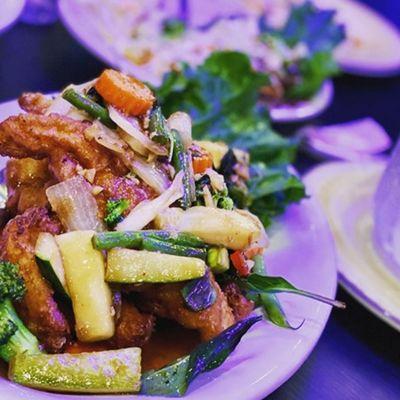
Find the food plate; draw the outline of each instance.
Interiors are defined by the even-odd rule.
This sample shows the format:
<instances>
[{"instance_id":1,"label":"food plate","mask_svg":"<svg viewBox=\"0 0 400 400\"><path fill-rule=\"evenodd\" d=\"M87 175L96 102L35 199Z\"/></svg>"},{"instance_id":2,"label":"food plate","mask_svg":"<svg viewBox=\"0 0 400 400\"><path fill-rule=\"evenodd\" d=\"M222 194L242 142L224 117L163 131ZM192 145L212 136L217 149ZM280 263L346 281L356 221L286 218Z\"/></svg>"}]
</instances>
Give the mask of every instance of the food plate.
<instances>
[{"instance_id":1,"label":"food plate","mask_svg":"<svg viewBox=\"0 0 400 400\"><path fill-rule=\"evenodd\" d=\"M83 46L99 59L109 65L115 68L138 78L156 85L160 83L160 77L151 72L149 68L142 67L135 65L131 62L123 55L117 51L116 46L111 40L107 41L96 26L93 18L87 18L87 11L76 1L60 0L58 3L60 17L63 23L72 36ZM326 81L319 91L312 99L305 101L300 101L293 104L271 105L269 109L272 121L280 123L295 122L311 118L318 115L328 107L333 97L333 85L332 81Z\"/></svg>"},{"instance_id":2,"label":"food plate","mask_svg":"<svg viewBox=\"0 0 400 400\"><path fill-rule=\"evenodd\" d=\"M259 399L271 393L293 375L307 358L321 335L330 313L330 307L305 298L288 295L279 295L289 319L294 323L299 322L306 318L304 325L297 332L278 328L266 322L260 323L246 335L237 349L224 365L212 372L205 374L194 382L185 398L192 400L210 398L217 399L228 398L232 400L244 400ZM327 296L334 297L336 289L336 271L334 247L329 229L323 215L312 199L307 199L297 206L291 206L283 217L277 220L270 233L271 245L266 260L270 275L283 275L294 284L307 290ZM0 377L1 400L38 399L44 400L57 399L64 400L78 398L74 396L41 392L19 386L10 382L4 377ZM17 102L9 102L0 106L0 120L18 110ZM91 399L114 400L118 398L128 398L123 396L79 396L80 399ZM131 396L129 398L145 399L149 397ZM152 399L161 399L159 396Z\"/></svg>"},{"instance_id":3,"label":"food plate","mask_svg":"<svg viewBox=\"0 0 400 400\"><path fill-rule=\"evenodd\" d=\"M382 159L376 159L372 161L354 163L344 162L333 162L325 164L316 168L305 177L305 182L309 192L317 198L322 206L328 218L336 243L338 255L339 282L344 288L374 314L396 329L400 331L400 300L398 295L400 291L400 281L392 275L378 254L372 241L373 223L373 197L378 183L386 165L386 161Z\"/></svg>"},{"instance_id":4,"label":"food plate","mask_svg":"<svg viewBox=\"0 0 400 400\"><path fill-rule=\"evenodd\" d=\"M0 23L0 33L1 33L10 28L17 20L21 13L23 9L25 4L25 0L4 0L1 2Z\"/></svg>"},{"instance_id":5,"label":"food plate","mask_svg":"<svg viewBox=\"0 0 400 400\"><path fill-rule=\"evenodd\" d=\"M356 1L350 0L313 0L319 7L329 9L337 9L337 21L345 25L348 38L335 50L335 57L341 67L344 71L355 75L376 77L395 75L400 73L400 33L396 26L374 10L366 5Z\"/></svg>"}]
</instances>

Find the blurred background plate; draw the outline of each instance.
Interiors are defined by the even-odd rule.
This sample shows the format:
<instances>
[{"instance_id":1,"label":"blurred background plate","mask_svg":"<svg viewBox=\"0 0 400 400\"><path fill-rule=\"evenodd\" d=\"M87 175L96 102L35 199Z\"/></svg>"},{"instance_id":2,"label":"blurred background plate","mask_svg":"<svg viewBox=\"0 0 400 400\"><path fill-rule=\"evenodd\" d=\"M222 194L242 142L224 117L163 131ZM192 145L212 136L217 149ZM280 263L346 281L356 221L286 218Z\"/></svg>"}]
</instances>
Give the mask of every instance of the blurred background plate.
<instances>
[{"instance_id":1,"label":"blurred background plate","mask_svg":"<svg viewBox=\"0 0 400 400\"><path fill-rule=\"evenodd\" d=\"M0 33L1 33L10 28L18 19L23 9L25 4L25 0L1 0L0 5Z\"/></svg>"},{"instance_id":2,"label":"blurred background plate","mask_svg":"<svg viewBox=\"0 0 400 400\"><path fill-rule=\"evenodd\" d=\"M374 244L373 235L374 222L373 213L373 199L377 185L386 166L386 160L377 158L373 161L359 162L331 162L314 168L304 179L308 192L318 200L328 219L335 240L338 257L339 282L347 291L369 310L391 326L400 331L400 282L390 271L378 253Z\"/></svg>"},{"instance_id":3,"label":"blurred background plate","mask_svg":"<svg viewBox=\"0 0 400 400\"><path fill-rule=\"evenodd\" d=\"M88 9L84 7L84 4L76 0L59 0L58 3L60 18L66 28L77 41L99 59L111 66L124 72L155 85L160 84L160 77L145 66L139 66L134 64L116 48L119 46L113 38L113 34L101 30L96 22L96 16L88 13ZM270 108L270 114L273 122L282 123L299 122L316 116L323 112L330 104L332 100L334 92L332 81L326 81L317 94L309 100L296 102L292 104L272 105ZM213 7L208 6L206 7L196 7L196 12L208 10ZM173 15L180 12L173 9L170 2L168 2L168 11L170 8ZM223 3L230 5L223 11L227 13L231 3ZM200 16L196 15L196 21L201 21ZM179 4L178 0L174 3Z\"/></svg>"},{"instance_id":4,"label":"blurred background plate","mask_svg":"<svg viewBox=\"0 0 400 400\"><path fill-rule=\"evenodd\" d=\"M241 400L258 400L274 391L295 373L305 361L312 351L324 329L331 310L329 306L315 302L309 299L283 293L280 298L289 320L295 324L306 318L304 325L300 329L295 331L279 328L264 321L256 325L244 338L232 356L219 368L198 378L193 384L184 398L188 400L220 399ZM320 209L312 199L307 199L300 204L290 207L282 218L277 219L270 232L271 245L267 253L266 259L270 275L282 275L294 284L303 289L331 297L335 296L337 281L334 247L331 235L326 221ZM77 396L61 394L53 394L37 391L13 384L0 375L0 400L55 400L75 400ZM20 111L16 101L0 104L0 120ZM126 396L87 396L79 395L79 399L97 400L107 400L126 399ZM135 399L151 399L148 397L134 396ZM150 397L155 400L161 397Z\"/></svg>"}]
</instances>

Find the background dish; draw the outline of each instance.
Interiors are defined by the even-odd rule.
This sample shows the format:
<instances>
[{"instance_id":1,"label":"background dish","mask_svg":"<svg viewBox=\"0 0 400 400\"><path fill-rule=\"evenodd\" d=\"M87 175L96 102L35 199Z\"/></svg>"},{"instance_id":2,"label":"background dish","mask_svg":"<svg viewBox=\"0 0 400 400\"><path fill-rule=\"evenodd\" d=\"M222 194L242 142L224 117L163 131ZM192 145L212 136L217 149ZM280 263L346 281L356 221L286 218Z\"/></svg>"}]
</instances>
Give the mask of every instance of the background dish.
<instances>
[{"instance_id":1,"label":"background dish","mask_svg":"<svg viewBox=\"0 0 400 400\"><path fill-rule=\"evenodd\" d=\"M306 318L303 327L297 331L292 331L281 329L264 322L258 324L243 340L236 351L222 367L211 373L205 374L194 383L185 398L191 400L209 398L220 399L223 392L223 397L233 400L257 400L271 393L297 371L313 349L324 328L330 313L330 307L310 300L289 295L281 295L280 299L289 319L294 323ZM327 296L334 297L336 290L336 269L333 242L326 222L320 210L313 200L309 199L296 206L290 207L284 216L276 221L271 231L271 245L266 257L268 271L272 275L282 275L299 287ZM15 385L4 378L0 378L1 400L38 399L44 400L57 399L64 400L77 398L73 396L40 392ZM18 104L14 101L5 103L0 108L0 120L18 111ZM119 396L102 396L97 398L115 400ZM96 399L96 396L78 396L82 399ZM143 399L148 397L135 396L135 399Z\"/></svg>"},{"instance_id":2,"label":"background dish","mask_svg":"<svg viewBox=\"0 0 400 400\"><path fill-rule=\"evenodd\" d=\"M385 160L377 160L357 163L333 162L317 167L305 177L305 182L309 192L317 198L326 214L335 238L338 255L339 282L347 291L377 316L396 329L400 331L400 300L398 294L400 290L400 282L391 274L378 254L372 241L373 221L373 198L377 185L386 165ZM335 182L334 191L329 189L333 187L331 182Z\"/></svg>"},{"instance_id":3,"label":"background dish","mask_svg":"<svg viewBox=\"0 0 400 400\"><path fill-rule=\"evenodd\" d=\"M83 46L95 56L107 64L126 73L137 77L142 80L155 84L159 84L160 78L150 71L149 68L136 66L124 56L117 52L116 48L111 44L106 41L93 22L88 21L87 12L77 1L65 0L59 0L58 4L60 17L64 25L71 35ZM272 121L281 123L290 122L297 122L317 116L329 106L333 97L333 83L327 80L317 94L310 100L270 107L270 113Z\"/></svg>"}]
</instances>

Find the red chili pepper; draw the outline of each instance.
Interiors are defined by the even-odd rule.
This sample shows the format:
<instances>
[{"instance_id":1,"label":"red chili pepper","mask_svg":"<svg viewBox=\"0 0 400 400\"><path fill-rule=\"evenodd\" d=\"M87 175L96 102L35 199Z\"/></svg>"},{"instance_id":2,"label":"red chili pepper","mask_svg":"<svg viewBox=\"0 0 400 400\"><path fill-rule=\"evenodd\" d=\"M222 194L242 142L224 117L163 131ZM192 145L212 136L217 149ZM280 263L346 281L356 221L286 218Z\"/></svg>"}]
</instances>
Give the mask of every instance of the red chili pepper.
<instances>
[{"instance_id":1,"label":"red chili pepper","mask_svg":"<svg viewBox=\"0 0 400 400\"><path fill-rule=\"evenodd\" d=\"M231 260L235 269L236 269L239 276L245 277L249 275L250 274L250 270L247 264L243 251L238 250L231 254L230 257Z\"/></svg>"}]
</instances>

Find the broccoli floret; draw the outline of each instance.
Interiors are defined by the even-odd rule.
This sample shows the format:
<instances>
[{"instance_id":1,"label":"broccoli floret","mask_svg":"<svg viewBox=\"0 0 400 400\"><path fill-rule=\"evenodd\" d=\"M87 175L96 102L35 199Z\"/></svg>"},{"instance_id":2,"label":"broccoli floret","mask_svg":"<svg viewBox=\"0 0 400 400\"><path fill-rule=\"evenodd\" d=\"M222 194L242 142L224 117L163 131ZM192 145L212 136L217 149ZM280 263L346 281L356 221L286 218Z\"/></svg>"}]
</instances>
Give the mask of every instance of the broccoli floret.
<instances>
[{"instance_id":1,"label":"broccoli floret","mask_svg":"<svg viewBox=\"0 0 400 400\"><path fill-rule=\"evenodd\" d=\"M130 205L130 201L127 199L120 199L118 200L108 200L106 206L106 215L104 221L110 229L114 228L116 224L120 222L123 218L123 213L127 210Z\"/></svg>"},{"instance_id":2,"label":"broccoli floret","mask_svg":"<svg viewBox=\"0 0 400 400\"><path fill-rule=\"evenodd\" d=\"M26 327L17 314L12 304L12 300L17 300L21 298L25 292L25 285L23 279L19 274L17 265L4 261L0 261L0 358L8 362L13 356L21 352L36 353L40 353L38 340Z\"/></svg>"},{"instance_id":3,"label":"broccoli floret","mask_svg":"<svg viewBox=\"0 0 400 400\"><path fill-rule=\"evenodd\" d=\"M6 261L0 261L0 302L4 301L5 299L18 300L24 295L25 291L25 286L24 282L22 278L19 274L18 267L14 264L10 263Z\"/></svg>"}]
</instances>

